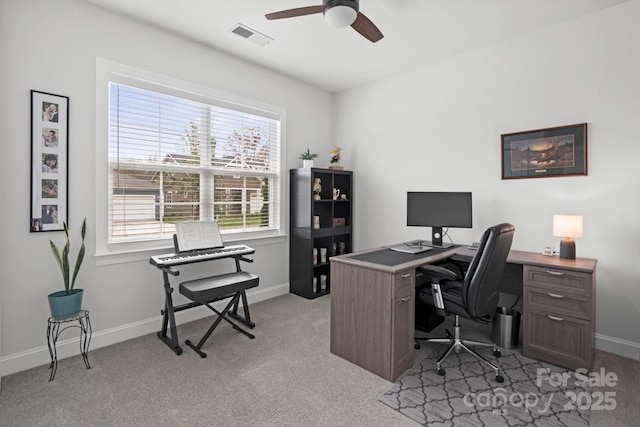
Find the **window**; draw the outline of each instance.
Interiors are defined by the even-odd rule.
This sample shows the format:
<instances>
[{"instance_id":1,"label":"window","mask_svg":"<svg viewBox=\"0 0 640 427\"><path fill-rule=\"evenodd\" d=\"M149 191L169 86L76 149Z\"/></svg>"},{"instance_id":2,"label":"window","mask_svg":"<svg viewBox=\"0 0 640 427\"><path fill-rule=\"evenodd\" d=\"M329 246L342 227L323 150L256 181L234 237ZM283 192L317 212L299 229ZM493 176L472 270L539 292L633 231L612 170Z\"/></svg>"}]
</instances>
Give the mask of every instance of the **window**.
<instances>
[{"instance_id":1,"label":"window","mask_svg":"<svg viewBox=\"0 0 640 427\"><path fill-rule=\"evenodd\" d=\"M232 102L205 94L159 84L124 78L109 78L108 143L108 229L106 237L108 245L131 242L151 241L172 238L177 221L216 219L223 234L247 237L280 232L281 150L281 116L279 112Z\"/></svg>"}]
</instances>

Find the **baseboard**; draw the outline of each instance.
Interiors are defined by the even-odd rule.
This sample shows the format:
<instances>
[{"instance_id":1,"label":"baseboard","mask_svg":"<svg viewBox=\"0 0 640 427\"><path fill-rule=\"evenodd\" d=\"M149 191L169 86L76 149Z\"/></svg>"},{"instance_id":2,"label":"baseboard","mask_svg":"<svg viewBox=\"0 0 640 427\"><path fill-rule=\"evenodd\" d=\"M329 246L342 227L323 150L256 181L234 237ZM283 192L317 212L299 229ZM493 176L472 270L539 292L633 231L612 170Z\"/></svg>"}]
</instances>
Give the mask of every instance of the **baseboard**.
<instances>
[{"instance_id":1,"label":"baseboard","mask_svg":"<svg viewBox=\"0 0 640 427\"><path fill-rule=\"evenodd\" d=\"M101 331L93 331L89 351L159 331L162 323L162 317L158 316L137 322ZM47 345L45 345L40 347L6 356L0 360L1 377L40 366L49 364L51 359ZM247 293L248 302L252 304L289 293L289 283L263 288L258 287ZM190 322L211 315L211 311L202 306L176 313L176 321L178 325ZM59 340L56 347L59 360L78 355L79 337L63 340ZM221 311L228 301L222 301L212 305Z\"/></svg>"},{"instance_id":2,"label":"baseboard","mask_svg":"<svg viewBox=\"0 0 640 427\"><path fill-rule=\"evenodd\" d=\"M596 334L596 349L604 351L634 360L640 361L640 343L633 342L599 334Z\"/></svg>"}]
</instances>

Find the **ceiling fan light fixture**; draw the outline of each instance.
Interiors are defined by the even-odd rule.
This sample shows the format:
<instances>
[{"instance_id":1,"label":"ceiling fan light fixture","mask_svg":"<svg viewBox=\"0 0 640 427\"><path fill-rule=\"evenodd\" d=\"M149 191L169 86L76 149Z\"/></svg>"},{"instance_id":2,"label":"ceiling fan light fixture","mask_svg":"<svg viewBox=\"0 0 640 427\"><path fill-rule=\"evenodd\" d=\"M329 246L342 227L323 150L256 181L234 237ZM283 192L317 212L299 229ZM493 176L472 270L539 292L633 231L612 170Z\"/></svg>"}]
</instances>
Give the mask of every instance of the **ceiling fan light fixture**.
<instances>
[{"instance_id":1,"label":"ceiling fan light fixture","mask_svg":"<svg viewBox=\"0 0 640 427\"><path fill-rule=\"evenodd\" d=\"M351 0L325 0L323 13L326 20L330 25L339 28L349 27L356 20L358 13L358 2Z\"/></svg>"}]
</instances>

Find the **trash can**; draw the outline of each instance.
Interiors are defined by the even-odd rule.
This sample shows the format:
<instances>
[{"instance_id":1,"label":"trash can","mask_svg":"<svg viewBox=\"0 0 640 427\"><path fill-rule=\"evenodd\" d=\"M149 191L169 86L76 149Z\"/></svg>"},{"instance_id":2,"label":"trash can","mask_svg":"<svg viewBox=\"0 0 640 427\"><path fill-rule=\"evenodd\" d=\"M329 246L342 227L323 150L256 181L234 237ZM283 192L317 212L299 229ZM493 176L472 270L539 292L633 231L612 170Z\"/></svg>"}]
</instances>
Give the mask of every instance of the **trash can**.
<instances>
[{"instance_id":1,"label":"trash can","mask_svg":"<svg viewBox=\"0 0 640 427\"><path fill-rule=\"evenodd\" d=\"M498 307L493 322L492 335L494 343L501 348L508 349L514 348L518 346L520 323L520 319L521 313L511 308L505 307Z\"/></svg>"}]
</instances>

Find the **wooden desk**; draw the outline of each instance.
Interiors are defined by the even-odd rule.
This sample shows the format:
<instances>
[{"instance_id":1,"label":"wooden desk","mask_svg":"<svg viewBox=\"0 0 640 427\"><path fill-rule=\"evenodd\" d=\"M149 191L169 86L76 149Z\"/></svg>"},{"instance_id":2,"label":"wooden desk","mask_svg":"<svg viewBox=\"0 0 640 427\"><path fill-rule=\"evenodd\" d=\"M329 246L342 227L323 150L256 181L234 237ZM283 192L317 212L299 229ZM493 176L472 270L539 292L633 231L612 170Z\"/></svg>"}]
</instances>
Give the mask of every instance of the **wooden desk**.
<instances>
[{"instance_id":1,"label":"wooden desk","mask_svg":"<svg viewBox=\"0 0 640 427\"><path fill-rule=\"evenodd\" d=\"M416 268L424 264L434 263L455 255L474 257L475 251L459 246L442 252L408 256L406 261L390 265L364 260L386 249L377 248L330 258L332 288L331 307L330 352L393 382L413 364ZM564 260L535 253L511 250L503 279L506 289L519 289L524 296L523 311L523 355L574 369L579 367L592 368L595 342L595 259L581 258L574 260Z\"/></svg>"}]
</instances>

